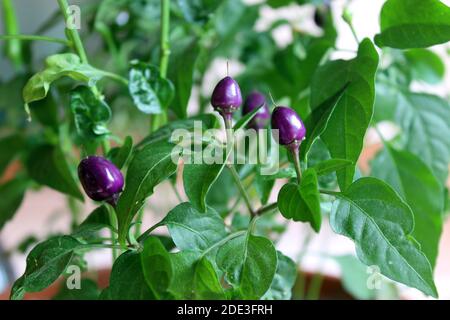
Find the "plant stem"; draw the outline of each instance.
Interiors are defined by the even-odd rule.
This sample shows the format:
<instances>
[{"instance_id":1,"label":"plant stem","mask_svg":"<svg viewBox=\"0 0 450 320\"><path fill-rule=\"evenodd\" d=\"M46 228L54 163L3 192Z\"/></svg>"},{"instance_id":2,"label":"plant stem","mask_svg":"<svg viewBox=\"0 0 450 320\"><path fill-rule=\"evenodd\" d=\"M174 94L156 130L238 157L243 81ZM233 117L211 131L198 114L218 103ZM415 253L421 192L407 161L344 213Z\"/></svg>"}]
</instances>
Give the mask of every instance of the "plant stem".
<instances>
[{"instance_id":1,"label":"plant stem","mask_svg":"<svg viewBox=\"0 0 450 320\"><path fill-rule=\"evenodd\" d=\"M70 29L66 27L66 29L71 39L73 46L80 58L82 62L87 64L89 63L86 52L82 43L81 39L77 30L75 29ZM65 20L66 26L70 17L68 12L68 8L69 6L67 0L57 0L60 8Z\"/></svg>"},{"instance_id":2,"label":"plant stem","mask_svg":"<svg viewBox=\"0 0 450 320\"><path fill-rule=\"evenodd\" d=\"M52 42L67 45L65 46L70 46L71 44L68 40L51 37L44 36L32 35L16 34L18 35L0 35L0 40L5 40L10 41L14 40L23 41L41 41Z\"/></svg>"},{"instance_id":3,"label":"plant stem","mask_svg":"<svg viewBox=\"0 0 450 320\"><path fill-rule=\"evenodd\" d=\"M293 147L289 149L291 153L293 159L294 167L296 171L297 181L298 181L298 185L300 185L302 176L301 167L299 159L299 147L297 146L293 146Z\"/></svg>"},{"instance_id":4,"label":"plant stem","mask_svg":"<svg viewBox=\"0 0 450 320\"><path fill-rule=\"evenodd\" d=\"M256 211L256 215L260 216L261 215L268 212L275 210L278 208L278 203L275 202L275 203L270 204L263 207L262 207Z\"/></svg>"},{"instance_id":5,"label":"plant stem","mask_svg":"<svg viewBox=\"0 0 450 320\"><path fill-rule=\"evenodd\" d=\"M239 175L236 170L232 164L228 165L227 164L228 170L229 169L236 184L241 194L252 217L256 215L252 207L250 199L240 179Z\"/></svg>"},{"instance_id":6,"label":"plant stem","mask_svg":"<svg viewBox=\"0 0 450 320\"><path fill-rule=\"evenodd\" d=\"M214 249L221 246L231 240L239 236L246 234L249 231L239 231L234 233L233 233L212 245L204 251L199 259L199 260L205 256Z\"/></svg>"},{"instance_id":7,"label":"plant stem","mask_svg":"<svg viewBox=\"0 0 450 320\"><path fill-rule=\"evenodd\" d=\"M339 196L340 194L339 192L327 190L320 189L319 191L320 193L334 196Z\"/></svg>"},{"instance_id":8,"label":"plant stem","mask_svg":"<svg viewBox=\"0 0 450 320\"><path fill-rule=\"evenodd\" d=\"M161 0L161 46L160 69L160 75L162 78L166 78L170 53L169 30L170 32L170 0Z\"/></svg>"},{"instance_id":9,"label":"plant stem","mask_svg":"<svg viewBox=\"0 0 450 320\"><path fill-rule=\"evenodd\" d=\"M227 166L230 171L235 182L242 196L251 215L253 217L255 216L255 212L252 207L250 199L244 187L237 171L232 163L227 163ZM232 150L233 150L234 146L234 138L232 130L232 118L224 115L223 117L224 119L227 138L227 149L226 154L229 155ZM224 160L228 162L228 156Z\"/></svg>"},{"instance_id":10,"label":"plant stem","mask_svg":"<svg viewBox=\"0 0 450 320\"><path fill-rule=\"evenodd\" d=\"M307 300L317 300L320 298L320 294L324 277L321 273L316 273L312 278L309 287L308 286L308 291L305 298Z\"/></svg>"},{"instance_id":11,"label":"plant stem","mask_svg":"<svg viewBox=\"0 0 450 320\"><path fill-rule=\"evenodd\" d=\"M170 47L169 35L170 27L170 0L161 0L161 17L160 56L160 67L159 65L160 73L160 77L164 79L167 77L168 63L169 65ZM164 109L162 114L154 114L151 120L151 132L157 129L167 121L167 115Z\"/></svg>"},{"instance_id":12,"label":"plant stem","mask_svg":"<svg viewBox=\"0 0 450 320\"><path fill-rule=\"evenodd\" d=\"M14 37L19 33L19 28L15 11L15 9L11 0L3 0L4 18L4 25L5 31L9 36ZM8 42L6 46L6 53L7 55L14 65L16 69L20 70L23 65L22 46L20 42L17 38L11 38L11 41Z\"/></svg>"}]
</instances>

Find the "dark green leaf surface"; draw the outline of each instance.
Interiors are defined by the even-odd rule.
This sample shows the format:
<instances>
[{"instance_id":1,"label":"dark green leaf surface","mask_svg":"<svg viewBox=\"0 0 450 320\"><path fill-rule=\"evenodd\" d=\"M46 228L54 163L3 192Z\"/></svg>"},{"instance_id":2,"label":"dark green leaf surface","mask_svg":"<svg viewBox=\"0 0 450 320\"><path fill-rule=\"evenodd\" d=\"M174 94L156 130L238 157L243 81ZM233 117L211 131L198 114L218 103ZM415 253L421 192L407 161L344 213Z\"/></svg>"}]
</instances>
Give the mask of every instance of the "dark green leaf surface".
<instances>
[{"instance_id":1,"label":"dark green leaf surface","mask_svg":"<svg viewBox=\"0 0 450 320\"><path fill-rule=\"evenodd\" d=\"M147 284L142 267L141 256L140 254L132 251L127 251L118 257L113 266L110 277L110 281L107 298L115 300L152 300L156 298Z\"/></svg>"},{"instance_id":2,"label":"dark green leaf surface","mask_svg":"<svg viewBox=\"0 0 450 320\"><path fill-rule=\"evenodd\" d=\"M25 272L14 284L11 293L11 299L22 299L25 292L39 292L52 284L65 270L72 258L76 249L83 245L74 238L69 236L58 236L47 240L37 245L29 254L27 258L27 264Z\"/></svg>"},{"instance_id":3,"label":"dark green leaf surface","mask_svg":"<svg viewBox=\"0 0 450 320\"><path fill-rule=\"evenodd\" d=\"M218 250L216 261L218 266L225 274L225 279L229 284L233 286L235 294L241 299L260 299L269 289L272 283L277 267L277 253L271 241L265 238L246 233L229 241Z\"/></svg>"},{"instance_id":4,"label":"dark green leaf surface","mask_svg":"<svg viewBox=\"0 0 450 320\"><path fill-rule=\"evenodd\" d=\"M60 148L52 145L41 145L32 150L27 160L26 165L30 177L38 183L45 185L63 193L67 194L80 200L84 200L77 183L67 162L65 156Z\"/></svg>"},{"instance_id":5,"label":"dark green leaf surface","mask_svg":"<svg viewBox=\"0 0 450 320\"><path fill-rule=\"evenodd\" d=\"M380 269L381 273L389 278L420 290L430 296L437 297L437 293L433 278L430 262L417 246L411 235L414 227L413 213L410 208L398 195L393 189L380 180L368 177L357 180L343 193L338 194L338 200L334 201L330 219L330 223L334 231L355 240L358 258L368 266L375 265Z\"/></svg>"},{"instance_id":6,"label":"dark green leaf surface","mask_svg":"<svg viewBox=\"0 0 450 320\"><path fill-rule=\"evenodd\" d=\"M15 134L7 136L0 138L0 176L2 176L4 171L10 163L18 154L21 150L24 144L24 140L22 134Z\"/></svg>"},{"instance_id":7,"label":"dark green leaf surface","mask_svg":"<svg viewBox=\"0 0 450 320\"><path fill-rule=\"evenodd\" d=\"M90 279L82 279L80 283L80 289L68 289L67 286L62 285L61 289L53 299L54 300L97 300L100 294L100 291L98 287L96 282Z\"/></svg>"},{"instance_id":8,"label":"dark green leaf surface","mask_svg":"<svg viewBox=\"0 0 450 320\"><path fill-rule=\"evenodd\" d=\"M386 145L385 150L378 155L376 159L372 162L372 175L383 180L393 187L410 206L414 214L415 226L412 235L419 243L424 254L425 254L433 267L435 265L442 228L443 201L441 195L444 190L434 176L431 170L417 157L406 151L400 151L395 149L389 145Z\"/></svg>"},{"instance_id":9,"label":"dark green leaf surface","mask_svg":"<svg viewBox=\"0 0 450 320\"><path fill-rule=\"evenodd\" d=\"M265 294L262 299L271 300L290 300L292 295L292 289L295 283L297 276L297 267L294 261L288 257L284 255L279 251L277 251L278 262L276 274L275 275L270 288Z\"/></svg>"},{"instance_id":10,"label":"dark green leaf surface","mask_svg":"<svg viewBox=\"0 0 450 320\"><path fill-rule=\"evenodd\" d=\"M115 229L111 225L110 220L110 216L106 205L102 205L91 212L87 218L74 230L74 236L82 236L91 234L96 232L104 228Z\"/></svg>"},{"instance_id":11,"label":"dark green leaf surface","mask_svg":"<svg viewBox=\"0 0 450 320\"><path fill-rule=\"evenodd\" d=\"M130 164L127 172L125 189L118 202L117 209L117 214L119 226L119 239L124 242L128 227L136 213L142 206L146 198L152 194L155 186L176 172L177 164L173 162L171 155L174 145L166 142L160 142L160 143L146 146L135 154Z\"/></svg>"},{"instance_id":12,"label":"dark green leaf surface","mask_svg":"<svg viewBox=\"0 0 450 320\"><path fill-rule=\"evenodd\" d=\"M131 156L133 149L133 141L131 136L127 136L124 141L122 146L121 147L113 148L108 154L108 158L120 169L122 169L127 162Z\"/></svg>"},{"instance_id":13,"label":"dark green leaf surface","mask_svg":"<svg viewBox=\"0 0 450 320\"><path fill-rule=\"evenodd\" d=\"M90 88L83 86L79 86L71 91L71 100L70 104L72 112L74 116L74 120L78 135L83 139L92 140L98 139L111 133L107 127L107 125L112 116L110 107L108 106L106 102L97 98Z\"/></svg>"},{"instance_id":14,"label":"dark green leaf surface","mask_svg":"<svg viewBox=\"0 0 450 320\"><path fill-rule=\"evenodd\" d=\"M328 159L313 166L313 168L316 172L318 176L326 175L353 164L351 161L344 159Z\"/></svg>"},{"instance_id":15,"label":"dark green leaf surface","mask_svg":"<svg viewBox=\"0 0 450 320\"><path fill-rule=\"evenodd\" d=\"M202 211L206 211L206 197L213 184L217 179L227 163L221 164L197 164L193 163L189 164L185 164L183 171L183 183L185 192L193 206Z\"/></svg>"},{"instance_id":16,"label":"dark green leaf surface","mask_svg":"<svg viewBox=\"0 0 450 320\"><path fill-rule=\"evenodd\" d=\"M321 136L330 151L332 158L346 159L356 163L362 150L364 137L372 117L375 94L374 83L375 75L378 65L378 55L371 41L365 38L360 44L356 58L349 61L332 61L319 68L312 83L311 92L311 106L312 110L335 95L346 86L342 96L333 111L329 119L325 130ZM338 171L337 175L340 188L344 190L352 183L355 171L355 165L350 165Z\"/></svg>"},{"instance_id":17,"label":"dark green leaf surface","mask_svg":"<svg viewBox=\"0 0 450 320\"><path fill-rule=\"evenodd\" d=\"M175 87L175 97L171 108L179 118L187 118L187 107L189 99L191 95L195 67L199 52L198 40L195 38L187 38L179 41L172 49L171 58L171 62L169 66L169 77L172 81Z\"/></svg>"},{"instance_id":18,"label":"dark green leaf surface","mask_svg":"<svg viewBox=\"0 0 450 320\"><path fill-rule=\"evenodd\" d=\"M217 273L212 264L207 257L202 257L201 253L197 251L192 251L186 250L171 255L173 268L176 270L170 291L174 294L177 299L224 299L225 297L224 291L219 280Z\"/></svg>"},{"instance_id":19,"label":"dark green leaf surface","mask_svg":"<svg viewBox=\"0 0 450 320\"><path fill-rule=\"evenodd\" d=\"M168 253L159 239L155 237L148 237L144 243L144 249L141 255L142 268L145 279L157 300L165 297L172 280L172 276L173 272L172 268L171 259Z\"/></svg>"},{"instance_id":20,"label":"dark green leaf surface","mask_svg":"<svg viewBox=\"0 0 450 320\"><path fill-rule=\"evenodd\" d=\"M20 206L24 197L28 184L27 180L21 178L17 178L7 182L0 186L0 193L1 197L0 206L0 231L8 220L12 219L13 216Z\"/></svg>"},{"instance_id":21,"label":"dark green leaf surface","mask_svg":"<svg viewBox=\"0 0 450 320\"><path fill-rule=\"evenodd\" d=\"M136 61L133 61L129 76L129 90L134 102L134 103L139 110L147 114L158 114L167 109L174 96L174 88L172 83L168 80L160 77L160 73L158 68L154 66Z\"/></svg>"},{"instance_id":22,"label":"dark green leaf surface","mask_svg":"<svg viewBox=\"0 0 450 320\"><path fill-rule=\"evenodd\" d=\"M402 49L409 48L422 48L450 41L450 8L439 0L388 0L383 6L380 16L381 33L375 36L375 43L381 47L385 46Z\"/></svg>"},{"instance_id":23,"label":"dark green leaf surface","mask_svg":"<svg viewBox=\"0 0 450 320\"><path fill-rule=\"evenodd\" d=\"M188 250L203 251L226 236L225 225L219 214L210 207L206 212L200 212L189 203L186 202L179 205L170 211L167 215L161 222L162 225L166 225L168 228L171 236L177 247L181 250Z\"/></svg>"},{"instance_id":24,"label":"dark green leaf surface","mask_svg":"<svg viewBox=\"0 0 450 320\"><path fill-rule=\"evenodd\" d=\"M400 125L407 140L406 149L416 155L428 165L432 170L436 177L441 183L445 183L448 173L448 165L450 157L450 139L445 138L450 136L450 104L442 98L428 94L416 93L405 91L397 91L397 110L396 115L397 123Z\"/></svg>"},{"instance_id":25,"label":"dark green leaf surface","mask_svg":"<svg viewBox=\"0 0 450 320\"><path fill-rule=\"evenodd\" d=\"M288 183L283 186L278 195L278 207L283 216L287 219L292 219L295 221L309 222L315 231L319 232L322 220L320 206L320 196L318 188L318 182L316 173L314 169L308 169L303 174L300 186L296 183Z\"/></svg>"}]
</instances>

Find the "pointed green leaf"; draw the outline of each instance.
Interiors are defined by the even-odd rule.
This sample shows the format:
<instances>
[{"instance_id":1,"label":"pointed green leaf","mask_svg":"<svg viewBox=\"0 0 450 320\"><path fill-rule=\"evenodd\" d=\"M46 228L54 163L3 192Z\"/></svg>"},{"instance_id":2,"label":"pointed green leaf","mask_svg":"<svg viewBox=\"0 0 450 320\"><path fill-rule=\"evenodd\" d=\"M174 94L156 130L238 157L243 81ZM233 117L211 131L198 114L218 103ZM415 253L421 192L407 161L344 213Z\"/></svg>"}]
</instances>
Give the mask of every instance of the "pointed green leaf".
<instances>
[{"instance_id":1,"label":"pointed green leaf","mask_svg":"<svg viewBox=\"0 0 450 320\"><path fill-rule=\"evenodd\" d=\"M166 225L168 228L171 236L177 247L181 250L190 250L203 251L226 236L225 224L219 214L210 207L206 212L200 212L189 203L186 202L178 205L168 213L166 217L159 223L162 225Z\"/></svg>"},{"instance_id":2,"label":"pointed green leaf","mask_svg":"<svg viewBox=\"0 0 450 320\"><path fill-rule=\"evenodd\" d=\"M277 253L271 241L265 238L251 235L249 232L244 234L229 241L218 250L216 260L218 266L225 274L225 279L229 284L233 286L235 294L241 299L260 299L269 289L274 278L277 266Z\"/></svg>"},{"instance_id":3,"label":"pointed green leaf","mask_svg":"<svg viewBox=\"0 0 450 320\"><path fill-rule=\"evenodd\" d=\"M297 275L297 267L294 261L288 257L284 255L279 251L277 251L278 260L278 264L276 273L273 280L270 288L265 294L262 299L267 300L290 300L292 295L292 290L294 286Z\"/></svg>"},{"instance_id":4,"label":"pointed green leaf","mask_svg":"<svg viewBox=\"0 0 450 320\"><path fill-rule=\"evenodd\" d=\"M450 8L439 0L387 0L383 6L380 16L381 33L375 36L375 43L380 47L388 46L389 47L402 49L409 48L422 48L450 41Z\"/></svg>"},{"instance_id":5,"label":"pointed green leaf","mask_svg":"<svg viewBox=\"0 0 450 320\"><path fill-rule=\"evenodd\" d=\"M442 214L444 210L443 205L442 196L443 188L434 176L432 172L419 158L408 152L397 150L387 144L385 150L379 154L372 164L372 175L381 179L390 184L410 206L414 214L415 226L412 235L420 244L422 250L426 255L432 266L435 265L443 223L442 218Z\"/></svg>"},{"instance_id":6,"label":"pointed green leaf","mask_svg":"<svg viewBox=\"0 0 450 320\"><path fill-rule=\"evenodd\" d=\"M37 245L28 255L26 265L26 269L24 273L14 284L11 293L11 299L22 299L25 292L38 292L50 286L65 270L74 255L75 250L83 245L74 238L69 236L57 236L49 239Z\"/></svg>"},{"instance_id":7,"label":"pointed green leaf","mask_svg":"<svg viewBox=\"0 0 450 320\"><path fill-rule=\"evenodd\" d=\"M438 295L433 279L432 269L429 261L416 245L411 236L414 226L413 214L410 208L391 187L377 179L368 177L357 180L343 193L337 194L338 199L333 204L330 220L330 224L335 232L351 238L355 242L358 256L363 263L369 266L375 265L380 269L381 273L389 278L420 290L426 294L434 297Z\"/></svg>"},{"instance_id":8,"label":"pointed green leaf","mask_svg":"<svg viewBox=\"0 0 450 320\"><path fill-rule=\"evenodd\" d=\"M117 213L119 228L119 240L123 242L125 240L128 228L134 216L142 206L144 202L153 192L155 186L175 173L177 168L177 163L174 163L172 156L174 145L164 141L153 145L149 145L136 152L130 164L127 172L125 189L118 201L117 208Z\"/></svg>"},{"instance_id":9,"label":"pointed green leaf","mask_svg":"<svg viewBox=\"0 0 450 320\"><path fill-rule=\"evenodd\" d=\"M375 75L378 65L378 55L371 41L365 38L360 44L356 58L348 61L339 60L330 62L319 68L314 77L311 87L311 108L314 109L333 97L344 89L343 93L328 120L326 128L321 137L329 149L332 158L346 159L356 163L362 150L364 137L372 117L375 92L374 85ZM352 183L355 171L355 165L350 165L336 172L338 179L339 185L343 191Z\"/></svg>"},{"instance_id":10,"label":"pointed green leaf","mask_svg":"<svg viewBox=\"0 0 450 320\"><path fill-rule=\"evenodd\" d=\"M173 271L170 256L159 239L155 237L150 237L145 240L143 252L139 255L141 255L142 268L145 279L152 292L157 299L163 299L166 295L172 280Z\"/></svg>"},{"instance_id":11,"label":"pointed green leaf","mask_svg":"<svg viewBox=\"0 0 450 320\"><path fill-rule=\"evenodd\" d=\"M315 231L319 232L322 220L320 206L320 196L318 188L318 182L315 170L310 168L304 172L302 178L300 186L295 183L288 183L283 186L278 195L278 207L283 216L287 219L292 219L295 221L309 222Z\"/></svg>"},{"instance_id":12,"label":"pointed green leaf","mask_svg":"<svg viewBox=\"0 0 450 320\"><path fill-rule=\"evenodd\" d=\"M70 195L82 201L83 197L69 165L63 152L59 147L51 145L40 145L31 151L26 162L26 166L30 177L38 183L45 185L63 193Z\"/></svg>"}]
</instances>

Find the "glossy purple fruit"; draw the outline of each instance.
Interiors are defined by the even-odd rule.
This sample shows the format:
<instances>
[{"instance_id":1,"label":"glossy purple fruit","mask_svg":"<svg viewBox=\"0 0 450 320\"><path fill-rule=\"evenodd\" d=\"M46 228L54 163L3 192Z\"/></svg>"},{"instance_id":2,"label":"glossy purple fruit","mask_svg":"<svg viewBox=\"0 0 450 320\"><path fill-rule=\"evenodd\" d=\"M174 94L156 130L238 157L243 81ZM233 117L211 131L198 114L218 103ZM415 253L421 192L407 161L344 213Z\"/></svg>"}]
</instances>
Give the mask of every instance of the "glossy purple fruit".
<instances>
[{"instance_id":1,"label":"glossy purple fruit","mask_svg":"<svg viewBox=\"0 0 450 320\"><path fill-rule=\"evenodd\" d=\"M287 107L280 106L273 109L271 121L272 129L279 129L279 143L282 145L299 145L305 137L306 133L306 129L301 119L295 111Z\"/></svg>"},{"instance_id":2,"label":"glossy purple fruit","mask_svg":"<svg viewBox=\"0 0 450 320\"><path fill-rule=\"evenodd\" d=\"M214 109L218 111L224 115L230 115L241 106L242 102L242 97L239 85L233 78L228 76L219 81L214 90L211 97L211 103Z\"/></svg>"},{"instance_id":3,"label":"glossy purple fruit","mask_svg":"<svg viewBox=\"0 0 450 320\"><path fill-rule=\"evenodd\" d=\"M111 162L103 157L95 156L89 156L81 161L78 167L78 176L87 195L92 199L96 201L107 201L112 204L115 204L119 194L122 191L124 183L124 179L120 170Z\"/></svg>"},{"instance_id":4,"label":"glossy purple fruit","mask_svg":"<svg viewBox=\"0 0 450 320\"><path fill-rule=\"evenodd\" d=\"M243 115L250 113L254 110L262 105L260 109L256 114L248 125L248 127L257 130L261 129L267 126L270 116L270 111L267 105L266 100L264 95L256 91L254 91L248 95L245 101L243 108Z\"/></svg>"}]
</instances>

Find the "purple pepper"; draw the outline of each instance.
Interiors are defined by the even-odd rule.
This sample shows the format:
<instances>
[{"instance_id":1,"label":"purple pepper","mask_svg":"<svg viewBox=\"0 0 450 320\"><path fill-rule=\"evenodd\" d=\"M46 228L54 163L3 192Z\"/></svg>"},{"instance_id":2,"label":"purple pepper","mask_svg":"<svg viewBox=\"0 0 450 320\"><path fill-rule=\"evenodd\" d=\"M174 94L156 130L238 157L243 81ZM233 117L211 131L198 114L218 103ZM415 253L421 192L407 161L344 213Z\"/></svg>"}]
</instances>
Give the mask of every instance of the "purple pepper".
<instances>
[{"instance_id":1,"label":"purple pepper","mask_svg":"<svg viewBox=\"0 0 450 320\"><path fill-rule=\"evenodd\" d=\"M211 103L215 110L219 111L224 117L231 119L232 113L240 107L242 103L242 98L240 88L237 82L231 77L228 76L219 81L214 90L211 97Z\"/></svg>"},{"instance_id":2,"label":"purple pepper","mask_svg":"<svg viewBox=\"0 0 450 320\"><path fill-rule=\"evenodd\" d=\"M264 128L267 124L270 117L270 111L267 105L264 95L257 91L254 91L248 95L245 101L243 109L243 115L250 113L257 108L263 105L253 118L251 122L248 125L248 127L257 130Z\"/></svg>"},{"instance_id":3,"label":"purple pepper","mask_svg":"<svg viewBox=\"0 0 450 320\"><path fill-rule=\"evenodd\" d=\"M273 129L279 129L279 142L281 145L290 146L297 148L305 137L306 133L306 129L301 119L295 111L287 107L279 106L274 109L272 115L271 124Z\"/></svg>"},{"instance_id":4,"label":"purple pepper","mask_svg":"<svg viewBox=\"0 0 450 320\"><path fill-rule=\"evenodd\" d=\"M96 201L106 201L115 206L120 192L123 190L124 180L122 173L113 163L103 157L95 156L89 156L81 161L78 167L78 176L87 195L92 199Z\"/></svg>"}]
</instances>

